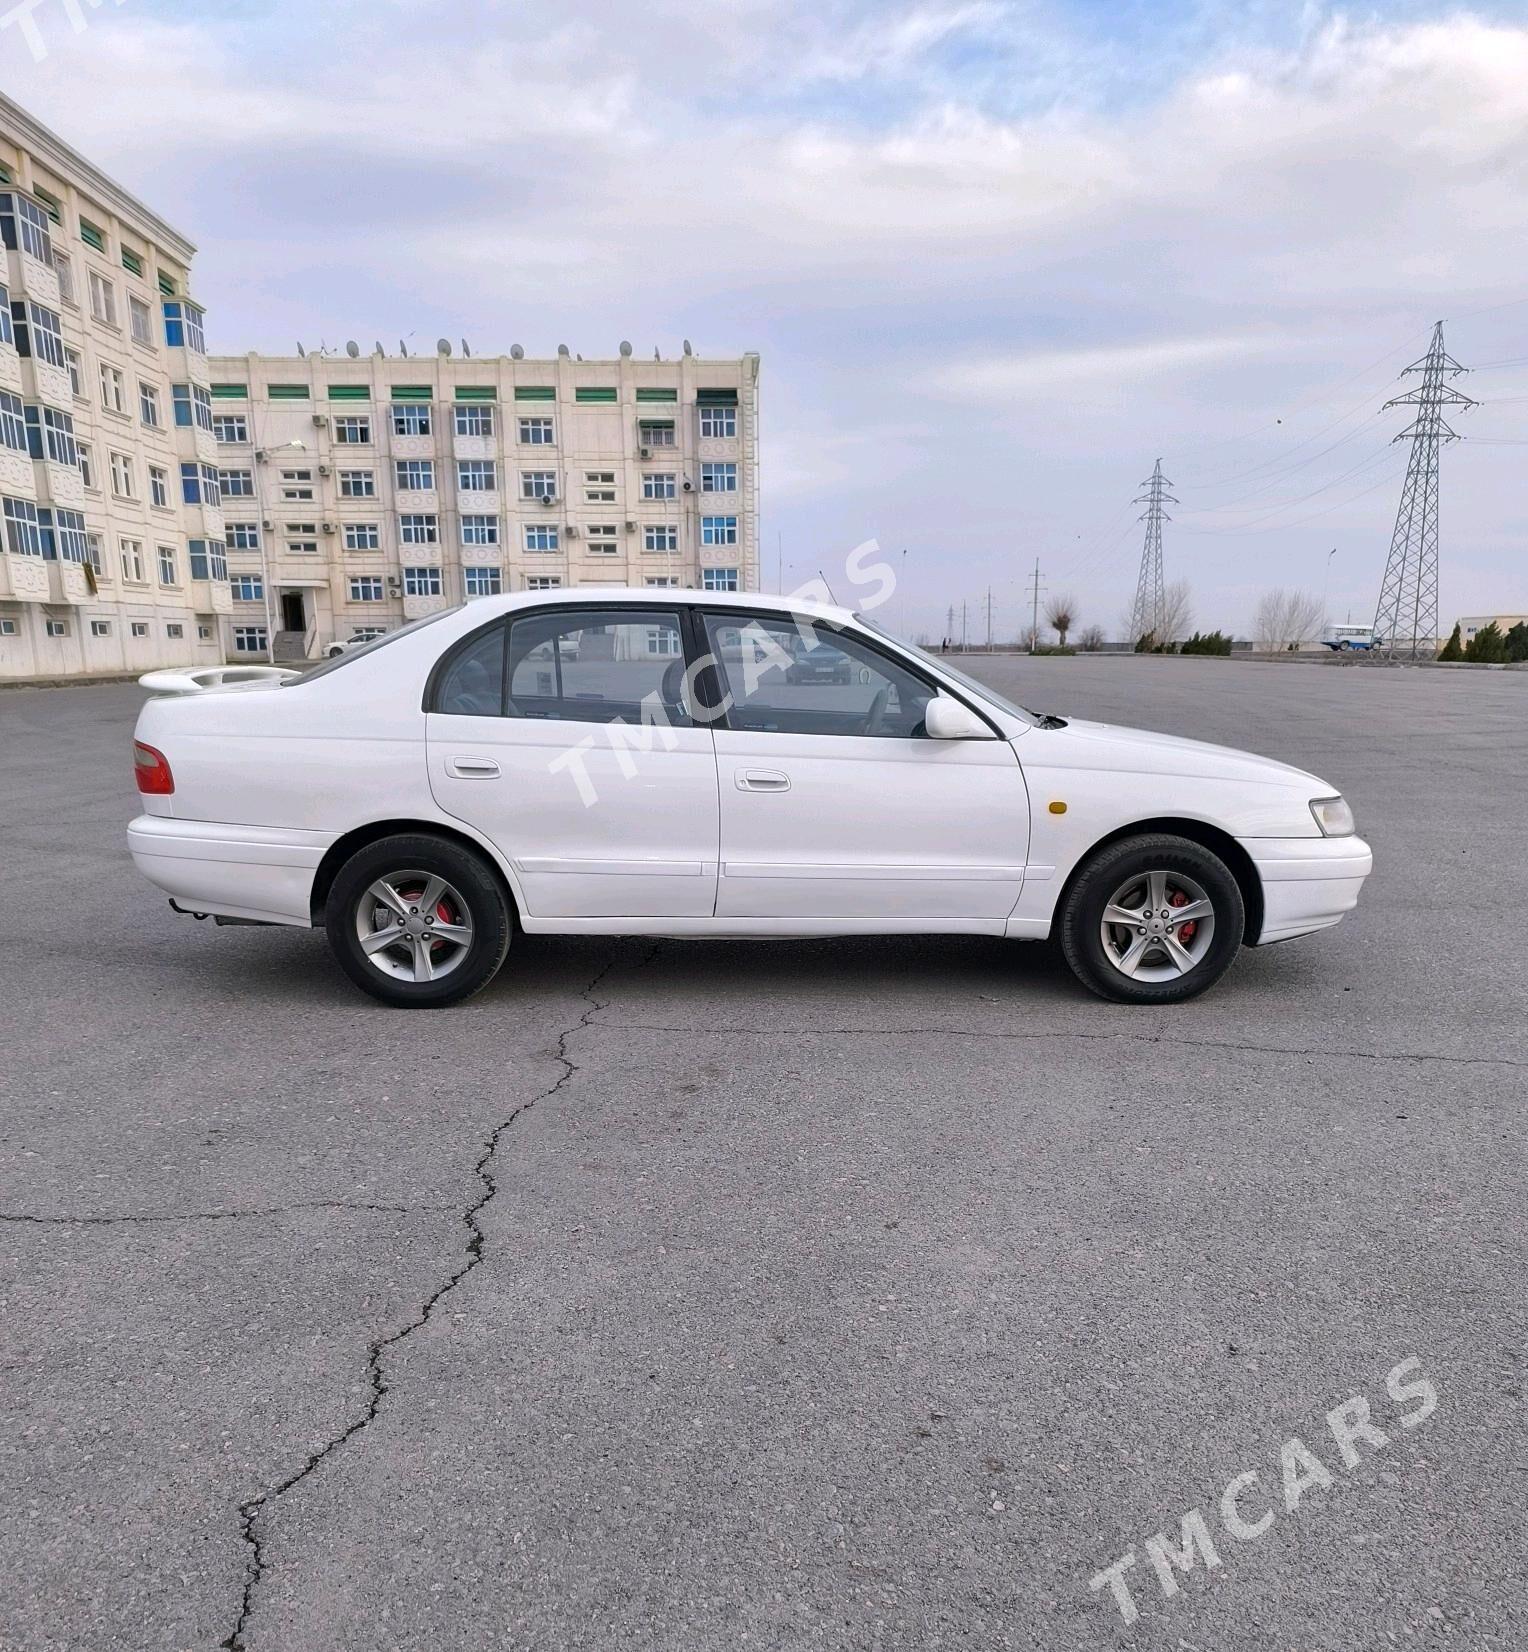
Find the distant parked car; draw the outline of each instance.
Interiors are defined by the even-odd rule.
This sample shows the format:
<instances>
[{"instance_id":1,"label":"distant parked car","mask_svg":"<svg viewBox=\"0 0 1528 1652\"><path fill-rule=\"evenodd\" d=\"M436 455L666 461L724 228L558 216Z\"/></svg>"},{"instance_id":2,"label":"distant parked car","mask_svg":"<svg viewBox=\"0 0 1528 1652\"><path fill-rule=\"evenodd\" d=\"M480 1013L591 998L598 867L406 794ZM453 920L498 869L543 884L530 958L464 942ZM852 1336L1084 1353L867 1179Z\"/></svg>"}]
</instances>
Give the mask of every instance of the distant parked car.
<instances>
[{"instance_id":1,"label":"distant parked car","mask_svg":"<svg viewBox=\"0 0 1528 1652\"><path fill-rule=\"evenodd\" d=\"M1367 650L1384 646L1384 638L1376 635L1372 626L1348 624L1338 624L1327 627L1320 640L1325 646L1334 651L1345 651Z\"/></svg>"},{"instance_id":2,"label":"distant parked car","mask_svg":"<svg viewBox=\"0 0 1528 1652\"><path fill-rule=\"evenodd\" d=\"M420 619L298 674L260 667L152 672L132 756L144 811L127 830L134 862L182 911L237 922L325 928L339 964L359 987L393 1005L424 1008L455 1003L486 986L521 933L709 938L940 934L1057 938L1070 967L1096 994L1153 1006L1188 999L1216 982L1241 950L1329 928L1354 906L1373 861L1344 800L1312 774L1258 756L1170 736L1034 713L843 609L752 595L647 588L503 594Z\"/></svg>"},{"instance_id":3,"label":"distant parked car","mask_svg":"<svg viewBox=\"0 0 1528 1652\"><path fill-rule=\"evenodd\" d=\"M337 658L386 634L384 628L362 628L355 631L350 637L333 641L325 651L327 659Z\"/></svg>"}]
</instances>

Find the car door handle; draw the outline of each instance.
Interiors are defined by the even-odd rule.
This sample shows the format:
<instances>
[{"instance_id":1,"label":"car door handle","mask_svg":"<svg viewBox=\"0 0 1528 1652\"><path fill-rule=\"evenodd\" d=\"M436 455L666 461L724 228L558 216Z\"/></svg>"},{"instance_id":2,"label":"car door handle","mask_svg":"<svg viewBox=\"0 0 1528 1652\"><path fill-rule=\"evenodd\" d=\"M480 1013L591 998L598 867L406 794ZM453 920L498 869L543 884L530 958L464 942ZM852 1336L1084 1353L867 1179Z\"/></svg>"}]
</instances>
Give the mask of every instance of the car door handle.
<instances>
[{"instance_id":1,"label":"car door handle","mask_svg":"<svg viewBox=\"0 0 1528 1652\"><path fill-rule=\"evenodd\" d=\"M445 764L446 773L453 777L466 779L499 777L501 773L500 764L490 759L471 756L447 757Z\"/></svg>"},{"instance_id":2,"label":"car door handle","mask_svg":"<svg viewBox=\"0 0 1528 1652\"><path fill-rule=\"evenodd\" d=\"M762 792L782 792L790 789L790 780L787 775L778 771L746 770L737 770L735 776L735 784L739 790Z\"/></svg>"}]
</instances>

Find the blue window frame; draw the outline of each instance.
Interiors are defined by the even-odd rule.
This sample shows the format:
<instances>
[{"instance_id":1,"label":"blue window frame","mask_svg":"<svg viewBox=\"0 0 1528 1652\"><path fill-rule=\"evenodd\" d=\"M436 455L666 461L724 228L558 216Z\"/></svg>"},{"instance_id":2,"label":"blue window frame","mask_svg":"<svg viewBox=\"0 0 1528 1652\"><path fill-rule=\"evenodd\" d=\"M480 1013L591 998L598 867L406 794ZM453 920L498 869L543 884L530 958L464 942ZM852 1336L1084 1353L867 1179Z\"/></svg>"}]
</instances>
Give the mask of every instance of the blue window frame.
<instances>
[{"instance_id":1,"label":"blue window frame","mask_svg":"<svg viewBox=\"0 0 1528 1652\"><path fill-rule=\"evenodd\" d=\"M51 268L54 264L48 215L44 209L24 195L14 192L0 193L0 239L8 250L23 250Z\"/></svg>"},{"instance_id":2,"label":"blue window frame","mask_svg":"<svg viewBox=\"0 0 1528 1652\"><path fill-rule=\"evenodd\" d=\"M729 493L737 491L737 466L735 462L703 462L701 468L701 489L703 493Z\"/></svg>"},{"instance_id":3,"label":"blue window frame","mask_svg":"<svg viewBox=\"0 0 1528 1652\"><path fill-rule=\"evenodd\" d=\"M502 579L500 569L492 566L465 566L464 571L464 590L467 597L478 597L501 594L502 589Z\"/></svg>"},{"instance_id":4,"label":"blue window frame","mask_svg":"<svg viewBox=\"0 0 1528 1652\"><path fill-rule=\"evenodd\" d=\"M45 553L38 509L33 502L6 497L0 500L0 513L3 517L7 549L13 554L42 557Z\"/></svg>"},{"instance_id":5,"label":"blue window frame","mask_svg":"<svg viewBox=\"0 0 1528 1652\"><path fill-rule=\"evenodd\" d=\"M228 551L258 551L260 547L260 529L255 522L230 522L225 525L225 541Z\"/></svg>"},{"instance_id":6,"label":"blue window frame","mask_svg":"<svg viewBox=\"0 0 1528 1652\"><path fill-rule=\"evenodd\" d=\"M59 317L57 313L37 303L13 299L11 307L15 345L21 355L43 360L60 368L66 368L67 361Z\"/></svg>"},{"instance_id":7,"label":"blue window frame","mask_svg":"<svg viewBox=\"0 0 1528 1652\"><path fill-rule=\"evenodd\" d=\"M23 404L20 397L8 391L0 391L0 443L22 453L29 451L28 435Z\"/></svg>"},{"instance_id":8,"label":"blue window frame","mask_svg":"<svg viewBox=\"0 0 1528 1652\"><path fill-rule=\"evenodd\" d=\"M260 602L264 601L263 581L259 576L249 575L234 576L230 581L232 600L243 602Z\"/></svg>"},{"instance_id":9,"label":"blue window frame","mask_svg":"<svg viewBox=\"0 0 1528 1652\"><path fill-rule=\"evenodd\" d=\"M224 469L219 471L219 485L221 495L225 498L249 498L254 496L252 472L245 470L234 470Z\"/></svg>"},{"instance_id":10,"label":"blue window frame","mask_svg":"<svg viewBox=\"0 0 1528 1652\"><path fill-rule=\"evenodd\" d=\"M73 468L79 465L72 415L44 406L27 406L25 413L28 449L33 460L46 460Z\"/></svg>"},{"instance_id":11,"label":"blue window frame","mask_svg":"<svg viewBox=\"0 0 1528 1652\"><path fill-rule=\"evenodd\" d=\"M213 418L210 391L204 386L193 384L174 384L172 388L174 418L177 426L190 428L193 424L209 433L213 433Z\"/></svg>"},{"instance_id":12,"label":"blue window frame","mask_svg":"<svg viewBox=\"0 0 1528 1652\"><path fill-rule=\"evenodd\" d=\"M192 539L188 542L190 571L192 580L208 580L228 581L225 546L222 541L207 539Z\"/></svg>"},{"instance_id":13,"label":"blue window frame","mask_svg":"<svg viewBox=\"0 0 1528 1652\"><path fill-rule=\"evenodd\" d=\"M184 502L188 504L201 504L215 508L221 507L221 496L218 470L211 465L188 462L180 464Z\"/></svg>"},{"instance_id":14,"label":"blue window frame","mask_svg":"<svg viewBox=\"0 0 1528 1652\"><path fill-rule=\"evenodd\" d=\"M701 541L703 545L734 545L738 544L737 518L734 514L725 516L702 516L701 521Z\"/></svg>"},{"instance_id":15,"label":"blue window frame","mask_svg":"<svg viewBox=\"0 0 1528 1652\"><path fill-rule=\"evenodd\" d=\"M163 300L163 312L167 346L185 347L202 354L206 352L204 324L204 311L188 301Z\"/></svg>"},{"instance_id":16,"label":"blue window frame","mask_svg":"<svg viewBox=\"0 0 1528 1652\"><path fill-rule=\"evenodd\" d=\"M0 285L0 343L14 346L14 337L11 310L11 303L8 290L4 285Z\"/></svg>"}]
</instances>

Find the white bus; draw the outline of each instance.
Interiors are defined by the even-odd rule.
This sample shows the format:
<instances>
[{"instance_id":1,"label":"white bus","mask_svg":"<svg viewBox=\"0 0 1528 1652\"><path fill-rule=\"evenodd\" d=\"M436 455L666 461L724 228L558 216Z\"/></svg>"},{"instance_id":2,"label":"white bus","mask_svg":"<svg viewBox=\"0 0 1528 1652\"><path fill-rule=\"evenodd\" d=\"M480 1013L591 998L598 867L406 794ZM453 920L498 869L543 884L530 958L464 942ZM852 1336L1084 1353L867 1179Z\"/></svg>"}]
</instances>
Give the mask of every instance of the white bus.
<instances>
[{"instance_id":1,"label":"white bus","mask_svg":"<svg viewBox=\"0 0 1528 1652\"><path fill-rule=\"evenodd\" d=\"M1329 624L1320 639L1323 645L1334 651L1369 650L1383 645L1384 639L1376 636L1372 625L1340 624Z\"/></svg>"}]
</instances>

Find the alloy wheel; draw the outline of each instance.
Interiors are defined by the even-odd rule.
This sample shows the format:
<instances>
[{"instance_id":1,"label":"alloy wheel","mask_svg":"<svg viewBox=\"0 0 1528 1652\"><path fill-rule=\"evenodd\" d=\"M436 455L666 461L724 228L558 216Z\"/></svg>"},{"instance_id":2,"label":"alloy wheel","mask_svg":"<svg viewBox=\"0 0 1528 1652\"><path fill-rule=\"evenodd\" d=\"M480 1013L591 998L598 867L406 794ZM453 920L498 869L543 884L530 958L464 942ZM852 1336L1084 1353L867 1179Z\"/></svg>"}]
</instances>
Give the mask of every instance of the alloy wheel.
<instances>
[{"instance_id":1,"label":"alloy wheel","mask_svg":"<svg viewBox=\"0 0 1528 1652\"><path fill-rule=\"evenodd\" d=\"M1215 928L1214 905L1202 886L1179 871L1154 870L1133 875L1115 891L1104 908L1099 931L1105 956L1119 973L1139 983L1175 982L1192 971L1210 950Z\"/></svg>"},{"instance_id":2,"label":"alloy wheel","mask_svg":"<svg viewBox=\"0 0 1528 1652\"><path fill-rule=\"evenodd\" d=\"M402 869L375 880L363 892L356 906L356 930L361 949L372 965L384 973L404 981L425 982L438 980L456 970L470 953L474 931L470 908L458 891L445 879L420 869Z\"/></svg>"}]
</instances>

